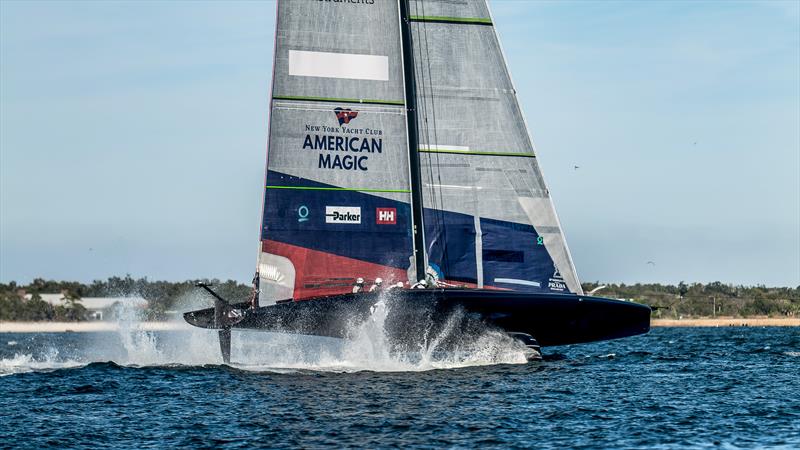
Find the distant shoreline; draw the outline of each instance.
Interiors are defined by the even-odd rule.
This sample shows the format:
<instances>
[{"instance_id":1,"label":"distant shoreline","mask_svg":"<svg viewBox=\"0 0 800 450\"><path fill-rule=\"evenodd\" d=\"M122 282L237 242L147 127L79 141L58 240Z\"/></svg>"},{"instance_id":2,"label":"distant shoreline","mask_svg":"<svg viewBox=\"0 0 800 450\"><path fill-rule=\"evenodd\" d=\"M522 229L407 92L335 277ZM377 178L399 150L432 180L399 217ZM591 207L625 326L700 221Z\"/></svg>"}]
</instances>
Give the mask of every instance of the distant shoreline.
<instances>
[{"instance_id":1,"label":"distant shoreline","mask_svg":"<svg viewBox=\"0 0 800 450\"><path fill-rule=\"evenodd\" d=\"M682 319L652 319L651 323L652 327L789 327L800 326L800 318L779 318L756 317L752 318L704 318ZM75 332L113 332L118 331L126 326L116 322L0 322L0 333L52 333ZM194 329L189 325L179 321L169 322L138 322L130 324L130 329L145 331L176 331Z\"/></svg>"},{"instance_id":2,"label":"distant shoreline","mask_svg":"<svg viewBox=\"0 0 800 450\"><path fill-rule=\"evenodd\" d=\"M76 332L114 332L119 330L128 326L133 330L150 331L165 331L188 330L193 328L186 323L178 322L137 322L129 324L121 324L117 322L109 322L93 321L91 322L0 322L0 334L5 333L53 333Z\"/></svg>"},{"instance_id":3,"label":"distant shoreline","mask_svg":"<svg viewBox=\"0 0 800 450\"><path fill-rule=\"evenodd\" d=\"M779 327L800 326L800 317L785 317L775 318L763 317L741 318L703 318L681 319L651 319L651 327L716 327L739 326L762 327Z\"/></svg>"}]
</instances>

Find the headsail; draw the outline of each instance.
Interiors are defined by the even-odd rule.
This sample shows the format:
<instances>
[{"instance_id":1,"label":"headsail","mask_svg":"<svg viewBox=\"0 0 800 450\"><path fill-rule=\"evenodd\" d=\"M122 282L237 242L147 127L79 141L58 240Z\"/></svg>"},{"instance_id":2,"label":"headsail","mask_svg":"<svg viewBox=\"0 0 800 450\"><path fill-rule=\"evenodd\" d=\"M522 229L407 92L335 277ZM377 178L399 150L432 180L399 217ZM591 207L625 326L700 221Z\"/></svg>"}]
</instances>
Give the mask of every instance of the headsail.
<instances>
[{"instance_id":1,"label":"headsail","mask_svg":"<svg viewBox=\"0 0 800 450\"><path fill-rule=\"evenodd\" d=\"M412 254L410 193L404 86L398 4L392 0L336 2L335 1L279 0L277 10L277 28L264 204L259 259L261 305L288 298L298 299L349 292L358 276L368 282L380 277L388 283L406 280Z\"/></svg>"},{"instance_id":2,"label":"headsail","mask_svg":"<svg viewBox=\"0 0 800 450\"><path fill-rule=\"evenodd\" d=\"M444 279L485 287L532 291L582 293L548 190L544 182L489 11L485 0L409 0L417 92L420 163L426 245L429 264Z\"/></svg>"}]
</instances>

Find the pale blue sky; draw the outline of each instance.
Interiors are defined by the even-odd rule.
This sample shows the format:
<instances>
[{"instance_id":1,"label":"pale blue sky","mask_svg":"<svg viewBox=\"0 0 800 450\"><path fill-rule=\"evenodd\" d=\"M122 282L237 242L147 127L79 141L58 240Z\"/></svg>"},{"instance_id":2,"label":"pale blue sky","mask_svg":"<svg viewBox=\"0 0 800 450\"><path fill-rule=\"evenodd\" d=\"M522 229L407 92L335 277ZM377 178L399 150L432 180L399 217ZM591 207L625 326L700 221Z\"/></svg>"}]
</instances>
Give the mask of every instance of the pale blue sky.
<instances>
[{"instance_id":1,"label":"pale blue sky","mask_svg":"<svg viewBox=\"0 0 800 450\"><path fill-rule=\"evenodd\" d=\"M793 1L534 2L493 1L495 19L528 122L581 279L620 282L722 281L734 283L800 286L800 3ZM27 281L39 277L87 281L125 273L159 279L214 277L250 281L256 258L274 29L274 2L148 2L134 3L16 2L0 1L0 281Z\"/></svg>"}]
</instances>

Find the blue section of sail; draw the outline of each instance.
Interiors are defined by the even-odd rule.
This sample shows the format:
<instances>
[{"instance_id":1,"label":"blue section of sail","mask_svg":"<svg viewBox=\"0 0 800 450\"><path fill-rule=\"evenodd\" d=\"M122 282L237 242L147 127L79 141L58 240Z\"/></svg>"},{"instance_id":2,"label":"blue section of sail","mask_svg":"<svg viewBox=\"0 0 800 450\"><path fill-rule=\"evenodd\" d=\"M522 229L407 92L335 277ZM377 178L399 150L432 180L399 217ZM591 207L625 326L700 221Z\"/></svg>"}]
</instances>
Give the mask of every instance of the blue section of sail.
<instances>
[{"instance_id":1,"label":"blue section of sail","mask_svg":"<svg viewBox=\"0 0 800 450\"><path fill-rule=\"evenodd\" d=\"M529 225L490 219L480 218L482 272L484 285L530 292L569 292L560 276L557 272L553 261L533 227ZM478 283L478 258L476 258L476 232L474 216L446 211L425 209L424 215L428 256L430 265L438 267L445 280Z\"/></svg>"},{"instance_id":2,"label":"blue section of sail","mask_svg":"<svg viewBox=\"0 0 800 450\"><path fill-rule=\"evenodd\" d=\"M475 247L476 235L473 216L441 210L426 209L423 214L427 252L429 264L437 266L446 280L477 283L477 271Z\"/></svg>"},{"instance_id":3,"label":"blue section of sail","mask_svg":"<svg viewBox=\"0 0 800 450\"><path fill-rule=\"evenodd\" d=\"M484 284L523 291L542 292L568 292L565 284L556 270L554 263L534 228L529 225L482 218L480 222L482 234L482 255Z\"/></svg>"},{"instance_id":4,"label":"blue section of sail","mask_svg":"<svg viewBox=\"0 0 800 450\"><path fill-rule=\"evenodd\" d=\"M261 238L396 268L408 269L412 253L411 212L409 204L358 191L339 190L335 187L269 170ZM568 292L556 271L554 263L534 228L529 225L491 219L480 218L481 256L484 285L533 292ZM424 218L429 263L439 268L444 279L474 284L478 283L475 216L442 210L424 209Z\"/></svg>"},{"instance_id":5,"label":"blue section of sail","mask_svg":"<svg viewBox=\"0 0 800 450\"><path fill-rule=\"evenodd\" d=\"M268 171L261 236L265 239L391 267L408 269L413 250L411 232L411 209L408 203L391 200L357 191L343 190L328 190L336 187L273 171Z\"/></svg>"}]
</instances>

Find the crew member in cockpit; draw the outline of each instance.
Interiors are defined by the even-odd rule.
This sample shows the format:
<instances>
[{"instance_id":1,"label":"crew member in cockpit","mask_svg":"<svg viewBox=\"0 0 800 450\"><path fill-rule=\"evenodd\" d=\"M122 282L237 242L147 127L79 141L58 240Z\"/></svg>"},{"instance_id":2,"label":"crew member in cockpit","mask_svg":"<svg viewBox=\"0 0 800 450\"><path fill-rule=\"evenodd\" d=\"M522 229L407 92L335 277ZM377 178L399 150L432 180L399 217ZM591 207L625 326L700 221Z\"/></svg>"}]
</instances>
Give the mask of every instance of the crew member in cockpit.
<instances>
[{"instance_id":1,"label":"crew member in cockpit","mask_svg":"<svg viewBox=\"0 0 800 450\"><path fill-rule=\"evenodd\" d=\"M381 290L383 281L382 278L379 277L375 279L374 283L371 287L369 291L372 292Z\"/></svg>"},{"instance_id":2,"label":"crew member in cockpit","mask_svg":"<svg viewBox=\"0 0 800 450\"><path fill-rule=\"evenodd\" d=\"M362 277L358 277L353 287L352 293L358 293L362 291L364 287L364 280Z\"/></svg>"}]
</instances>

